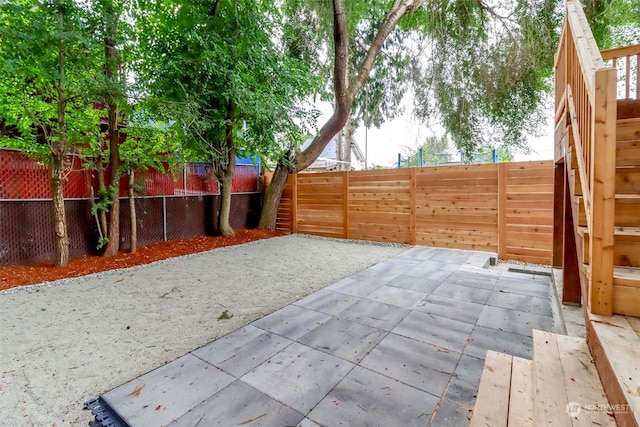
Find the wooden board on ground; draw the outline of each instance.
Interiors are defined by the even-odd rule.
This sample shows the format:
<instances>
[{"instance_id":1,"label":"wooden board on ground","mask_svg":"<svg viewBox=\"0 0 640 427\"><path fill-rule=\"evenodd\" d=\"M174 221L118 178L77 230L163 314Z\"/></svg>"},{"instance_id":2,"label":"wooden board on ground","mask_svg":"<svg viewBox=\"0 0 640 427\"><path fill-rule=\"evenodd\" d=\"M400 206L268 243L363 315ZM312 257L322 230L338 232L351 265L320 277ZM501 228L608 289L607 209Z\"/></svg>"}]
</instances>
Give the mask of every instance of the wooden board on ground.
<instances>
[{"instance_id":1,"label":"wooden board on ground","mask_svg":"<svg viewBox=\"0 0 640 427\"><path fill-rule=\"evenodd\" d=\"M509 398L512 364L513 356L488 350L486 356L484 368L481 379L473 416L470 425L472 427L501 426L507 426L509 406Z\"/></svg>"}]
</instances>

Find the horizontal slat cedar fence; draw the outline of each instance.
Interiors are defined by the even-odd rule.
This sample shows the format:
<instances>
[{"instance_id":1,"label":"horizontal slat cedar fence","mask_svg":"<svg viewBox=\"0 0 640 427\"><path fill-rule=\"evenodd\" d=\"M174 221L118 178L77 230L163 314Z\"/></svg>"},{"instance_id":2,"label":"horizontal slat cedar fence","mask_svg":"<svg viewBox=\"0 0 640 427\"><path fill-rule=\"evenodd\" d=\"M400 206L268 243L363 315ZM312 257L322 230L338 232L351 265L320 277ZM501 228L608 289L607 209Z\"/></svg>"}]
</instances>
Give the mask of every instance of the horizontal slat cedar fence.
<instances>
[{"instance_id":1,"label":"horizontal slat cedar fence","mask_svg":"<svg viewBox=\"0 0 640 427\"><path fill-rule=\"evenodd\" d=\"M278 211L277 228L283 231L333 237L496 252L501 259L547 264L551 264L553 221L553 161L548 161L526 162L359 171L298 174L289 176Z\"/></svg>"}]
</instances>

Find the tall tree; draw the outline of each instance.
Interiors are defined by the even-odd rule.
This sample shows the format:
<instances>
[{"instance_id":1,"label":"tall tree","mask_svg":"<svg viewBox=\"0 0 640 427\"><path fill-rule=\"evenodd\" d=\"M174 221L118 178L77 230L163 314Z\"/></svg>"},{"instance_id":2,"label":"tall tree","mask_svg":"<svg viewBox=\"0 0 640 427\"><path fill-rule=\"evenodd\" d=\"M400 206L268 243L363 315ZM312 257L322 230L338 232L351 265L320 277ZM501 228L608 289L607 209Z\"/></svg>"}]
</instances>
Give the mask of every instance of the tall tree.
<instances>
[{"instance_id":1,"label":"tall tree","mask_svg":"<svg viewBox=\"0 0 640 427\"><path fill-rule=\"evenodd\" d=\"M157 111L183 132L185 143L194 151L211 162L221 189L218 230L221 235L234 235L229 221L231 201L231 187L236 153L270 153L276 151L275 141L276 135L299 141L303 132L299 128L306 113L296 106L312 84L309 76L297 61L288 56L276 43L280 27L276 6L271 0L162 1L140 0L143 7L136 21L141 27L141 61L139 75L150 84L146 89L157 99Z\"/></svg>"},{"instance_id":2,"label":"tall tree","mask_svg":"<svg viewBox=\"0 0 640 427\"><path fill-rule=\"evenodd\" d=\"M333 0L331 9L333 21L333 81L334 111L305 150L301 151L290 150L286 157L286 162L281 160L276 167L271 183L267 188L259 225L267 229L275 229L277 210L289 174L298 172L305 169L315 161L331 139L343 128L350 115L356 96L365 83L385 42L401 19L417 10L426 0L396 0L391 3L382 1L368 2L369 6L385 12L379 14L382 18L377 22L372 23L376 29L369 45L360 47L366 52L361 62L350 71L349 34L347 23L355 27L356 21L348 18L344 0ZM362 4L354 1L349 7Z\"/></svg>"},{"instance_id":3,"label":"tall tree","mask_svg":"<svg viewBox=\"0 0 640 427\"><path fill-rule=\"evenodd\" d=\"M123 4L118 0L98 0L96 5L101 23L99 32L104 45L104 67L103 96L107 112L107 127L110 177L110 181L108 194L109 218L107 229L107 242L103 256L108 257L118 255L120 244L120 178L122 174L122 164L120 154L120 123L123 118L126 105L125 86L126 77L122 74L123 66L119 52L122 35L120 24Z\"/></svg>"},{"instance_id":4,"label":"tall tree","mask_svg":"<svg viewBox=\"0 0 640 427\"><path fill-rule=\"evenodd\" d=\"M6 125L15 126L21 136L17 139L3 139L2 144L19 148L33 155L38 155L48 159L53 212L54 265L67 266L69 258L69 242L64 204L63 184L65 177L65 159L74 144L98 132L98 117L88 96L94 83L93 74L96 64L93 60L95 47L87 37L86 24L86 14L71 0L57 0L42 3L34 0L18 0L0 3L0 71L3 76L3 95L0 99L0 114Z\"/></svg>"}]
</instances>

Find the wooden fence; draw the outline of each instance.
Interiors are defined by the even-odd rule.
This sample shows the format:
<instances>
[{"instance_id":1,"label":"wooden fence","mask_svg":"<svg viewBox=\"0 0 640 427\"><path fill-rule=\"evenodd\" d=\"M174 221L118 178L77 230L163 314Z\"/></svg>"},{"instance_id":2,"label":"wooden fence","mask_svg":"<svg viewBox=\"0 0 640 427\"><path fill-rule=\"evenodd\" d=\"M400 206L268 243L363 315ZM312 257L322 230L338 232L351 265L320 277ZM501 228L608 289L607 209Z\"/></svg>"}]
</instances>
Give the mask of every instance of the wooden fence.
<instances>
[{"instance_id":1,"label":"wooden fence","mask_svg":"<svg viewBox=\"0 0 640 427\"><path fill-rule=\"evenodd\" d=\"M433 167L401 169L290 175L278 212L277 229L285 231L335 237L497 252L500 259L514 260L544 264L551 264L553 233L553 161L548 161Z\"/></svg>"}]
</instances>

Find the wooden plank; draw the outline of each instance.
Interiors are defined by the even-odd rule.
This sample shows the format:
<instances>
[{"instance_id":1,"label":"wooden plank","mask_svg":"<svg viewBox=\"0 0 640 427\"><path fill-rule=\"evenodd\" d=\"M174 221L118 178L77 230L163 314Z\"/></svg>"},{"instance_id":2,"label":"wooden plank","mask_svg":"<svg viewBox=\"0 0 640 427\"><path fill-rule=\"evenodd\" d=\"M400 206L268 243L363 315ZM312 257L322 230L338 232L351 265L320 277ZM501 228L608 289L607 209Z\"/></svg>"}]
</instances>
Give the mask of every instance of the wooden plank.
<instances>
[{"instance_id":1,"label":"wooden plank","mask_svg":"<svg viewBox=\"0 0 640 427\"><path fill-rule=\"evenodd\" d=\"M590 260L598 259L599 263L594 263L591 272L591 291L590 295L592 312L597 314L612 315L612 309L614 250L615 186L615 172L616 154L615 150L616 136L616 111L613 107L616 103L616 75L615 70L597 70L595 78L596 88L594 106L595 123L594 140L591 149L591 166L590 185L592 200L591 208L592 214L589 220L590 242Z\"/></svg>"},{"instance_id":2,"label":"wooden plank","mask_svg":"<svg viewBox=\"0 0 640 427\"><path fill-rule=\"evenodd\" d=\"M606 390L609 403L615 405L626 405L628 404L624 393L613 369L600 339L599 334L594 327L601 324L595 322L605 322L614 328L618 327L618 316L606 317L597 316L587 312L585 325L586 329L587 342L604 388ZM614 414L619 425L632 426L638 426L633 417L631 411L619 412Z\"/></svg>"},{"instance_id":3,"label":"wooden plank","mask_svg":"<svg viewBox=\"0 0 640 427\"><path fill-rule=\"evenodd\" d=\"M628 405L628 411L619 411L615 414L619 425L637 426L640 419L640 363L640 339L628 321L624 316L601 316L590 314L587 320L587 340L595 361L603 385L608 394L610 404Z\"/></svg>"},{"instance_id":4,"label":"wooden plank","mask_svg":"<svg viewBox=\"0 0 640 427\"><path fill-rule=\"evenodd\" d=\"M585 339L581 338L557 335L557 341L565 388L568 402L575 402L584 407L588 405L606 405L608 401L594 365ZM573 426L580 425L615 426L615 420L604 411L593 411L581 410L577 415L572 417Z\"/></svg>"},{"instance_id":5,"label":"wooden plank","mask_svg":"<svg viewBox=\"0 0 640 427\"><path fill-rule=\"evenodd\" d=\"M616 194L640 194L640 166L635 167L619 168L616 169L616 181L615 186L616 190ZM640 141L637 149L640 153ZM637 165L640 165L639 161Z\"/></svg>"},{"instance_id":6,"label":"wooden plank","mask_svg":"<svg viewBox=\"0 0 640 427\"><path fill-rule=\"evenodd\" d=\"M410 236L409 243L415 246L416 238L416 180L416 169L412 168L410 172L410 215L409 232Z\"/></svg>"},{"instance_id":7,"label":"wooden plank","mask_svg":"<svg viewBox=\"0 0 640 427\"><path fill-rule=\"evenodd\" d=\"M498 259L506 259L507 249L507 211L506 207L507 201L507 168L505 163L499 163L498 166Z\"/></svg>"},{"instance_id":8,"label":"wooden plank","mask_svg":"<svg viewBox=\"0 0 640 427\"><path fill-rule=\"evenodd\" d=\"M616 131L616 139L618 142L625 141L636 140L640 140L640 118L631 118L627 119L623 119L617 120Z\"/></svg>"},{"instance_id":9,"label":"wooden plank","mask_svg":"<svg viewBox=\"0 0 640 427\"><path fill-rule=\"evenodd\" d=\"M447 230L458 230L462 231L467 230L473 230L492 233L496 238L497 234L497 223L478 224L471 222L453 222L446 219L439 220L435 219L431 219L431 220L418 217L416 224L418 231L426 231L442 229Z\"/></svg>"},{"instance_id":10,"label":"wooden plank","mask_svg":"<svg viewBox=\"0 0 640 427\"><path fill-rule=\"evenodd\" d=\"M531 184L542 185L546 185L549 191L553 191L553 183L554 177L552 169L550 174L546 169L543 174L538 171L535 174L531 173L533 171L525 171L529 174L523 174L520 176L510 176L511 172L507 170L508 176L507 184L511 186L527 185Z\"/></svg>"},{"instance_id":11,"label":"wooden plank","mask_svg":"<svg viewBox=\"0 0 640 427\"><path fill-rule=\"evenodd\" d=\"M608 49L600 51L601 57L602 55L603 60L609 60L615 58L619 58L637 54L640 54L640 45L632 45L630 46L620 47Z\"/></svg>"},{"instance_id":12,"label":"wooden plank","mask_svg":"<svg viewBox=\"0 0 640 427\"><path fill-rule=\"evenodd\" d=\"M550 187L551 191L549 192L533 194L523 193L511 193L507 194L507 201L515 203L516 202L526 202L532 199L551 206L553 199L553 188Z\"/></svg>"},{"instance_id":13,"label":"wooden plank","mask_svg":"<svg viewBox=\"0 0 640 427\"><path fill-rule=\"evenodd\" d=\"M508 418L508 425L512 426L531 427L535 426L535 421L533 371L533 363L529 360L513 356Z\"/></svg>"},{"instance_id":14,"label":"wooden plank","mask_svg":"<svg viewBox=\"0 0 640 427\"><path fill-rule=\"evenodd\" d=\"M533 353L535 388L535 416L536 424L540 426L567 427L572 427L571 419L567 414L565 409L568 402L564 385L562 367L560 360L556 334L537 330L533 330Z\"/></svg>"},{"instance_id":15,"label":"wooden plank","mask_svg":"<svg viewBox=\"0 0 640 427\"><path fill-rule=\"evenodd\" d=\"M562 302L566 304L573 304L578 305L582 304L582 287L580 281L580 272L578 262L578 248L576 240L576 236L574 220L574 212L578 212L571 204L570 177L565 174L564 191L563 221L564 221L562 241L563 248L562 251Z\"/></svg>"},{"instance_id":16,"label":"wooden plank","mask_svg":"<svg viewBox=\"0 0 640 427\"><path fill-rule=\"evenodd\" d=\"M485 208L461 206L444 207L422 206L414 206L416 214L423 216L453 215L462 216L467 216L473 218L484 217L497 218L498 213L498 209L493 207Z\"/></svg>"},{"instance_id":17,"label":"wooden plank","mask_svg":"<svg viewBox=\"0 0 640 427\"><path fill-rule=\"evenodd\" d=\"M526 216L511 216L508 220L508 224L531 224L532 221ZM553 219L552 215L546 215L548 216L543 216L536 219L535 224L542 226L553 226Z\"/></svg>"},{"instance_id":18,"label":"wooden plank","mask_svg":"<svg viewBox=\"0 0 640 427\"><path fill-rule=\"evenodd\" d=\"M291 179L291 192L290 201L291 223L291 233L298 233L298 220L297 213L298 203L297 205L298 199L298 174L291 174L292 178Z\"/></svg>"},{"instance_id":19,"label":"wooden plank","mask_svg":"<svg viewBox=\"0 0 640 427\"><path fill-rule=\"evenodd\" d=\"M532 249L538 249L547 251L551 250L553 236L550 234L542 235L544 234L518 233L509 233L507 240L507 247L520 247Z\"/></svg>"},{"instance_id":20,"label":"wooden plank","mask_svg":"<svg viewBox=\"0 0 640 427\"><path fill-rule=\"evenodd\" d=\"M640 140L626 140L617 142L616 147L616 167L632 167L640 165ZM640 123L638 126L640 127Z\"/></svg>"},{"instance_id":21,"label":"wooden plank","mask_svg":"<svg viewBox=\"0 0 640 427\"><path fill-rule=\"evenodd\" d=\"M349 211L350 221L350 225L354 227L359 223L381 223L395 224L402 223L408 225L410 222L410 213L384 212L359 212Z\"/></svg>"},{"instance_id":22,"label":"wooden plank","mask_svg":"<svg viewBox=\"0 0 640 427\"><path fill-rule=\"evenodd\" d=\"M506 215L508 222L511 218L518 217L524 217L528 218L533 222L539 218L546 218L544 219L552 218L553 214L552 205L547 208L543 209L513 209L505 208Z\"/></svg>"},{"instance_id":23,"label":"wooden plank","mask_svg":"<svg viewBox=\"0 0 640 427\"><path fill-rule=\"evenodd\" d=\"M508 233L514 232L519 233L531 233L552 234L553 232L553 226L543 226L536 224L507 224L506 228Z\"/></svg>"},{"instance_id":24,"label":"wooden plank","mask_svg":"<svg viewBox=\"0 0 640 427\"><path fill-rule=\"evenodd\" d=\"M614 271L614 283L615 285L635 287L639 287L640 279L640 271L636 268L632 268L615 266Z\"/></svg>"},{"instance_id":25,"label":"wooden plank","mask_svg":"<svg viewBox=\"0 0 640 427\"><path fill-rule=\"evenodd\" d=\"M553 253L551 263L554 267L562 267L563 259L564 218L565 178L566 180L565 163L556 163L554 170L554 188L553 211ZM511 231L511 229L507 227L507 232Z\"/></svg>"},{"instance_id":26,"label":"wooden plank","mask_svg":"<svg viewBox=\"0 0 640 427\"><path fill-rule=\"evenodd\" d=\"M350 183L350 171L345 171L343 177L342 175L343 181L343 222L344 234L345 238L350 239L349 225L350 226L349 220L350 218L349 213L350 195L350 191L349 187Z\"/></svg>"},{"instance_id":27,"label":"wooden plank","mask_svg":"<svg viewBox=\"0 0 640 427\"><path fill-rule=\"evenodd\" d=\"M419 194L416 197L416 205L418 206L427 208L432 207L436 208L439 207L451 207L474 208L489 208L497 211L497 199L489 199L481 198L466 200L457 200L453 199L445 200L441 200L424 197Z\"/></svg>"},{"instance_id":28,"label":"wooden plank","mask_svg":"<svg viewBox=\"0 0 640 427\"><path fill-rule=\"evenodd\" d=\"M470 425L471 427L502 426L506 426L508 421L509 401L509 393L511 378L512 360L512 356L488 350L486 355L485 364L481 378L474 411Z\"/></svg>"},{"instance_id":29,"label":"wooden plank","mask_svg":"<svg viewBox=\"0 0 640 427\"><path fill-rule=\"evenodd\" d=\"M431 236L423 234L418 234L416 237L416 241L421 245L468 250L495 251L497 245L490 240L481 238L477 239L472 239L467 237L458 239L454 237L448 238L441 236Z\"/></svg>"},{"instance_id":30,"label":"wooden plank","mask_svg":"<svg viewBox=\"0 0 640 427\"><path fill-rule=\"evenodd\" d=\"M613 311L617 314L640 317L640 287L634 286L622 286L614 284L613 297Z\"/></svg>"}]
</instances>

